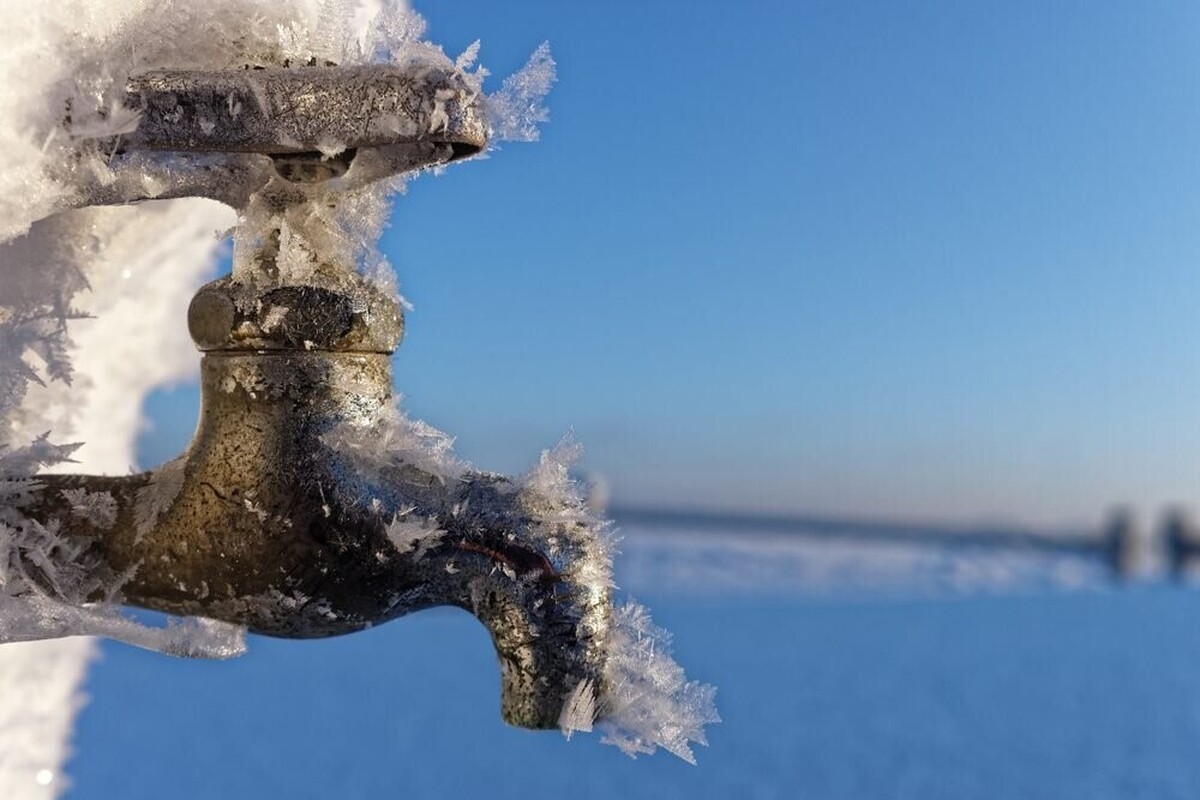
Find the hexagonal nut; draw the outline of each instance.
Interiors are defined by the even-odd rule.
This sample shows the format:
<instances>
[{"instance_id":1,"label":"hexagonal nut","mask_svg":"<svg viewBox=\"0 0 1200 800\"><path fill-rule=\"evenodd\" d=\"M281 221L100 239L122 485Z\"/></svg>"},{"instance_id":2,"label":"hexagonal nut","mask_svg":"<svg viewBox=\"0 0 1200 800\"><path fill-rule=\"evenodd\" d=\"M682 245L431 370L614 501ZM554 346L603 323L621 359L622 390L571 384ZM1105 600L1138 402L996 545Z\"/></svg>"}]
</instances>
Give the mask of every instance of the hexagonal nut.
<instances>
[{"instance_id":1,"label":"hexagonal nut","mask_svg":"<svg viewBox=\"0 0 1200 800\"><path fill-rule=\"evenodd\" d=\"M227 277L204 286L193 299L188 314L189 332L201 351L235 351L258 350L359 352L392 353L398 345L403 333L403 316L396 302L365 280L354 282L349 289L307 285L281 286L262 290L235 282Z\"/></svg>"}]
</instances>

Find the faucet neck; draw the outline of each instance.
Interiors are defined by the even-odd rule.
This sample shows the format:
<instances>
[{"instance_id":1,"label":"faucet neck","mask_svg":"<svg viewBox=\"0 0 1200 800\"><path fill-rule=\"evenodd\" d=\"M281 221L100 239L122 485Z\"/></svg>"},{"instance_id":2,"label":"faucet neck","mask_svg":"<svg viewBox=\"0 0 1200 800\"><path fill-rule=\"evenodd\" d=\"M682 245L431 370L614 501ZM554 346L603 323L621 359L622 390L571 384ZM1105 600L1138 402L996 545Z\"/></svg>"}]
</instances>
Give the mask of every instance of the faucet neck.
<instances>
[{"instance_id":1,"label":"faucet neck","mask_svg":"<svg viewBox=\"0 0 1200 800\"><path fill-rule=\"evenodd\" d=\"M376 353L300 352L255 353L219 351L204 354L201 364L201 410L198 428L190 449L190 457L213 457L217 463L233 461L243 462L253 455L253 470L269 475L278 464L296 465L317 458L326 448L320 438L335 428L371 424L393 400L390 356Z\"/></svg>"}]
</instances>

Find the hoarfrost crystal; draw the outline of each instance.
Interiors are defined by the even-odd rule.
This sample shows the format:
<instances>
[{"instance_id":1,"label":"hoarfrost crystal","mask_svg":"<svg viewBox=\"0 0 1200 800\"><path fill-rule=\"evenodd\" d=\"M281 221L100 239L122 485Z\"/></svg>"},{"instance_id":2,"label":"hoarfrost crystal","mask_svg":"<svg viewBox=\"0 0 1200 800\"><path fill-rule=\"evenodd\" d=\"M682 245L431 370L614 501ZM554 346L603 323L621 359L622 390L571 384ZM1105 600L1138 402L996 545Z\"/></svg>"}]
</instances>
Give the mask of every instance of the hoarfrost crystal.
<instances>
[{"instance_id":1,"label":"hoarfrost crystal","mask_svg":"<svg viewBox=\"0 0 1200 800\"><path fill-rule=\"evenodd\" d=\"M550 118L543 102L556 78L555 63L551 55L549 43L542 43L520 71L505 79L500 90L488 98L488 108L495 137L500 140L515 141L537 141L539 137L539 125Z\"/></svg>"},{"instance_id":2,"label":"hoarfrost crystal","mask_svg":"<svg viewBox=\"0 0 1200 800\"><path fill-rule=\"evenodd\" d=\"M715 689L711 686L687 680L682 669L670 656L670 634L653 623L644 607L631 602L616 610L615 622L609 644L609 657L605 677L609 687L599 709L606 742L615 745L627 754L653 753L657 745L694 765L696 759L688 743L707 744L704 726L721 721L714 704Z\"/></svg>"}]
</instances>

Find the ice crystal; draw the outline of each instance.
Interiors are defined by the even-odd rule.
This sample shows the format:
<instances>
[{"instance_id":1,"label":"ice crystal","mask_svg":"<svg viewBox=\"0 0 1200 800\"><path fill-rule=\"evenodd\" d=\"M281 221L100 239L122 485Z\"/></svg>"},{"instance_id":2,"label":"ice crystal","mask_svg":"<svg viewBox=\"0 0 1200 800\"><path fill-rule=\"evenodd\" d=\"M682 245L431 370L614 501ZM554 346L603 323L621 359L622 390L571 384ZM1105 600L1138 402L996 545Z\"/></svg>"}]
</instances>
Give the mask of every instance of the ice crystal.
<instances>
[{"instance_id":1,"label":"ice crystal","mask_svg":"<svg viewBox=\"0 0 1200 800\"><path fill-rule=\"evenodd\" d=\"M568 434L552 449L542 451L536 466L521 479L522 487L540 501L539 517L547 522L592 522L594 515L583 499L583 494L577 481L571 476L570 471L582 455L584 449Z\"/></svg>"},{"instance_id":2,"label":"ice crystal","mask_svg":"<svg viewBox=\"0 0 1200 800\"><path fill-rule=\"evenodd\" d=\"M593 721L605 733L604 740L632 756L662 748L691 763L696 763L689 743L705 744L704 726L719 721L714 704L715 688L686 679L682 668L670 657L670 634L653 624L646 609L631 601L614 609L604 648L606 655L602 692L597 693L592 685L579 684L567 699L559 725L568 739L574 731L591 731ZM551 450L543 451L537 465L522 479L522 489L552 553L561 541L584 541L596 551L591 558L572 553L566 567L580 586L611 586L612 538L609 524L587 502L583 485L570 474L583 449L570 435ZM584 539L562 536L563 525L590 531Z\"/></svg>"},{"instance_id":3,"label":"ice crystal","mask_svg":"<svg viewBox=\"0 0 1200 800\"><path fill-rule=\"evenodd\" d=\"M568 696L557 723L566 738L570 739L574 732L592 732L596 714L595 691L593 682L589 678L580 681Z\"/></svg>"},{"instance_id":4,"label":"ice crystal","mask_svg":"<svg viewBox=\"0 0 1200 800\"><path fill-rule=\"evenodd\" d=\"M343 424L326 435L325 439L330 448L351 458L359 470L369 475L378 475L382 469L399 464L408 464L436 477L444 482L461 476L468 466L454 455L452 437L423 421L410 419L400 408L398 398L395 403L382 405L362 422Z\"/></svg>"},{"instance_id":5,"label":"ice crystal","mask_svg":"<svg viewBox=\"0 0 1200 800\"><path fill-rule=\"evenodd\" d=\"M544 100L556 78L556 68L548 42L539 46L522 69L504 80L501 89L487 98L487 107L495 141L536 141L539 137L539 126L548 119L548 111L544 104Z\"/></svg>"},{"instance_id":6,"label":"ice crystal","mask_svg":"<svg viewBox=\"0 0 1200 800\"><path fill-rule=\"evenodd\" d=\"M465 72L475 65L478 58L481 47L481 41L477 39L454 60L455 67L458 72Z\"/></svg>"},{"instance_id":7,"label":"ice crystal","mask_svg":"<svg viewBox=\"0 0 1200 800\"><path fill-rule=\"evenodd\" d=\"M109 491L91 492L83 488L62 490L61 494L69 503L71 511L77 516L89 522L101 530L108 530L115 524L118 510L118 503Z\"/></svg>"},{"instance_id":8,"label":"ice crystal","mask_svg":"<svg viewBox=\"0 0 1200 800\"><path fill-rule=\"evenodd\" d=\"M670 656L670 634L654 624L645 608L631 601L616 609L607 647L608 659L605 671L606 690L599 704L599 727L604 733L604 741L614 745L630 756L652 753L659 746L694 765L695 759L690 743L707 744L704 726L721 721L714 704L715 688L686 678L682 669Z\"/></svg>"},{"instance_id":9,"label":"ice crystal","mask_svg":"<svg viewBox=\"0 0 1200 800\"><path fill-rule=\"evenodd\" d=\"M183 487L185 476L185 460L180 458L163 465L153 472L150 481L137 491L134 513L134 521L137 535L139 539L153 528L160 515L168 511Z\"/></svg>"},{"instance_id":10,"label":"ice crystal","mask_svg":"<svg viewBox=\"0 0 1200 800\"><path fill-rule=\"evenodd\" d=\"M170 619L164 627L152 627L138 623L121 613L117 606L105 604L85 605L57 600L46 596L37 595L18 599L0 596L0 642L33 641L68 636L90 635L101 636L173 656L224 660L245 653L245 631L243 627L217 621L194 618Z\"/></svg>"},{"instance_id":11,"label":"ice crystal","mask_svg":"<svg viewBox=\"0 0 1200 800\"><path fill-rule=\"evenodd\" d=\"M413 552L416 560L421 560L427 552L438 544L445 532L439 529L436 519L425 517L413 518L408 514L398 514L386 527L385 532L394 547L401 553Z\"/></svg>"}]
</instances>

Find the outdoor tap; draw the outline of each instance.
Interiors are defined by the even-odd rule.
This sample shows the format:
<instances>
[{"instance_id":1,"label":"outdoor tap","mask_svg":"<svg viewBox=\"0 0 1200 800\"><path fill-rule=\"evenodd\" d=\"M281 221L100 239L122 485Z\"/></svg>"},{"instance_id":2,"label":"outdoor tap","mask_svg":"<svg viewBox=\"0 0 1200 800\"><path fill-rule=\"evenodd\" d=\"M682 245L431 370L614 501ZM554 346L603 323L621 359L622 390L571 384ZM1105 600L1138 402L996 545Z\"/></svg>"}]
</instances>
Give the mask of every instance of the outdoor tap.
<instances>
[{"instance_id":1,"label":"outdoor tap","mask_svg":"<svg viewBox=\"0 0 1200 800\"><path fill-rule=\"evenodd\" d=\"M86 574L87 601L108 599L140 608L227 621L266 635L293 638L325 637L358 631L439 604L460 607L477 616L491 634L503 670L503 717L513 725L555 728L568 700L583 687L600 691L611 608L606 546L581 502L503 476L433 466L402 448L389 457L370 444L397 435L390 358L404 331L401 309L389 294L359 274L336 247L323 250L320 229L296 246L296 230L321 223L341 199L377 180L474 155L488 143L481 101L453 70L411 70L382 66L273 68L226 72L159 71L137 77L129 83L126 104L141 116L135 130L112 142L111 173L103 180L81 181L73 205L124 203L161 197L206 196L229 203L243 215L235 239L232 274L204 286L193 299L186 320L201 357L201 412L196 434L184 454L152 471L127 476L41 475L41 490L21 512L73 542L72 566Z\"/></svg>"}]
</instances>

